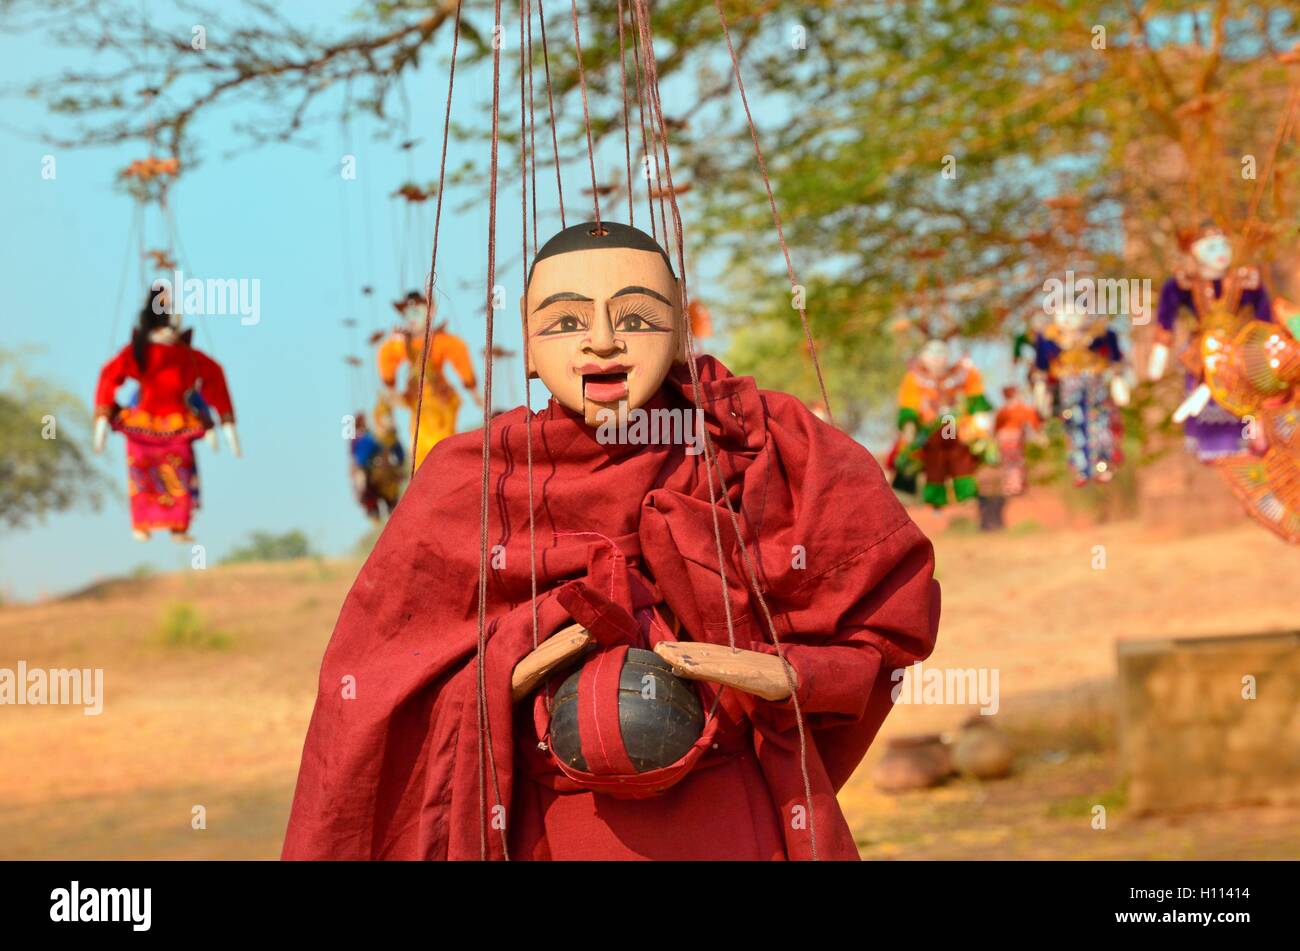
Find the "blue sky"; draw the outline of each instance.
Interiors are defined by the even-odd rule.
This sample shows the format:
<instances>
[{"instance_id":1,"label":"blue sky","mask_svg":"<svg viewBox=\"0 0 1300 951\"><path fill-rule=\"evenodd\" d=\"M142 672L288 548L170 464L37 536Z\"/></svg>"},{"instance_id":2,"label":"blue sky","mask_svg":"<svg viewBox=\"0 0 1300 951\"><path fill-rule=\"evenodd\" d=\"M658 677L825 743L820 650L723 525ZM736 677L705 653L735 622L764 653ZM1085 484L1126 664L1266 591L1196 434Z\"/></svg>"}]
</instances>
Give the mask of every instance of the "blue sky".
<instances>
[{"instance_id":1,"label":"blue sky","mask_svg":"<svg viewBox=\"0 0 1300 951\"><path fill-rule=\"evenodd\" d=\"M361 379L342 361L360 336L391 322L390 301L422 281L432 244L432 204L415 214L409 241L405 215L388 195L405 180L436 181L446 79L434 56L409 78L412 136L422 141L409 154L371 138L367 126L353 125L359 177L345 184L339 173L344 140L338 123L326 124L314 144L265 146L224 157L237 144L226 123L258 114L226 107L197 126L203 163L178 181L173 196L186 276L259 279L261 323L243 327L236 316L202 318L194 341L225 365L235 403L245 458L198 445L204 500L193 530L214 561L254 531L304 530L317 550L335 554L350 549L368 526L350 495L340 417L372 399L376 381L368 350ZM99 366L124 344L142 296L135 251L126 247L134 203L113 186L116 171L148 151L143 147L83 150L54 149L31 133L55 127L39 103L7 98L0 128L0 206L4 212L0 347L36 347L28 368L91 402ZM27 599L66 590L149 563L160 570L189 565L189 551L161 536L143 545L132 540L124 496L124 441L115 433L99 463L116 490L99 513L81 510L54 516L31 530L0 536L0 594ZM486 209L461 212L467 193L447 196L440 249L444 315L481 353L487 225ZM0 37L0 85L9 86L74 65L76 54L37 34ZM519 191L502 179L498 280L518 299ZM457 79L458 118L465 123L486 116L491 77L464 71ZM497 364L498 405L523 399L518 361ZM351 14L354 2L313 3L306 15L319 26ZM517 321L498 318L498 341L519 350ZM558 228L548 191L542 194L539 234ZM585 167L566 169L566 194L579 192ZM58 163L55 179L41 180L42 158L52 154ZM447 165L454 168L469 152L453 141ZM467 401L461 412L461 428L472 428L476 408ZM149 219L150 246L160 246L160 222ZM362 283L376 286L373 302L360 293ZM341 324L348 315L360 321L355 333ZM534 404L546 400L545 390L534 384ZM130 275L118 304L125 262Z\"/></svg>"},{"instance_id":2,"label":"blue sky","mask_svg":"<svg viewBox=\"0 0 1300 951\"><path fill-rule=\"evenodd\" d=\"M390 195L403 181L435 181L447 82L441 60L451 45L446 32L406 82L415 148L404 153L358 118L350 127L358 178L345 182L338 172L346 145L335 100L323 99L325 122L306 144L256 146L232 134L231 123L258 119L258 110L228 105L204 117L192 131L200 143L202 163L184 172L172 193L182 253L178 262L187 276L259 280L261 322L247 327L232 315L198 319L195 343L225 365L237 412L244 459L197 445L204 500L192 529L213 562L255 531L304 530L316 550L332 555L351 550L368 526L350 493L341 417L372 402L377 379L363 337L393 320L388 302L421 283L432 241L432 203L418 208L410 219ZM148 152L144 145L86 150L54 149L34 133L61 129L38 102L7 97L0 123L0 202L5 224L0 252L0 347L35 347L28 368L91 402L99 366L125 344L143 293L138 254L128 243L133 201L113 185L117 170ZM123 439L114 433L98 463L114 488L102 510L64 512L29 530L0 536L0 595L24 599L62 592L145 565L164 570L189 566L190 551L159 535L145 545L131 540L125 497ZM481 354L487 235L487 202L465 208L473 193L452 190L444 207L440 253L441 315ZM498 343L520 350L515 304L521 286L517 153L502 152L497 281L506 287L507 304L496 322ZM77 64L80 53L52 43L43 34L0 35L0 86L11 87ZM456 120L484 128L490 117L490 68L457 73ZM341 30L356 7L355 0L290 5L285 15L326 32ZM518 360L497 363L497 406L517 405L523 398ZM539 237L559 229L550 169L539 170ZM563 168L566 201L572 218L589 175L585 159ZM150 0L151 24L181 29L188 40L190 20L171 3ZM487 147L452 140L447 168L472 158L485 163ZM602 179L623 167L622 142L596 160ZM1001 380L1004 346L984 349L991 387ZM553 57L570 54L572 36L558 30L550 45ZM779 107L754 100L758 124L778 121ZM163 244L161 221L148 218L149 247ZM684 111L672 85L663 92L668 114ZM461 429L474 428L476 408L467 401L460 412ZM47 154L57 161L57 177L43 181L40 170ZM362 372L351 371L342 358L358 351L367 362ZM695 280L715 277L707 259L694 262ZM548 398L543 387L534 383L534 406ZM220 30L209 28L208 45L221 43ZM363 283L376 287L373 300L360 294ZM359 321L356 331L342 325L348 316ZM725 340L714 339L708 349L725 350ZM689 228L690 198L682 208Z\"/></svg>"}]
</instances>

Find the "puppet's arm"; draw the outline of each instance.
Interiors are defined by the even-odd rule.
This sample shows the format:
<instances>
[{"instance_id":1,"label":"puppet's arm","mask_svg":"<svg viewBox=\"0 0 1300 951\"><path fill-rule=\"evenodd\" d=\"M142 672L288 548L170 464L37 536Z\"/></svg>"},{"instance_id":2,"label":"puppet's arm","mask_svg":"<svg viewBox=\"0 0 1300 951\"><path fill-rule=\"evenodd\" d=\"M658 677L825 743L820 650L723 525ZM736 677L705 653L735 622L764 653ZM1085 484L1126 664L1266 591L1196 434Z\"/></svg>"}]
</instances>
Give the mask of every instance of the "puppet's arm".
<instances>
[{"instance_id":1,"label":"puppet's arm","mask_svg":"<svg viewBox=\"0 0 1300 951\"><path fill-rule=\"evenodd\" d=\"M703 680L733 687L768 700L785 700L797 686L794 670L773 655L742 649L733 650L727 645L692 642L662 642L655 647L655 652L673 667L674 673L686 679ZM579 624L574 623L554 634L521 660L515 667L511 679L513 701L523 699L556 670L578 657L592 641L591 635Z\"/></svg>"},{"instance_id":2,"label":"puppet's arm","mask_svg":"<svg viewBox=\"0 0 1300 951\"><path fill-rule=\"evenodd\" d=\"M775 655L749 650L733 649L727 645L695 642L664 642L657 644L654 652L671 665L675 674L686 679L701 680L729 686L766 700L777 701L787 699L798 687L797 676L793 668Z\"/></svg>"},{"instance_id":3,"label":"puppet's arm","mask_svg":"<svg viewBox=\"0 0 1300 951\"><path fill-rule=\"evenodd\" d=\"M109 416L112 410L115 392L129 376L137 376L132 347L128 344L114 358L102 367L97 384L95 400L95 418L92 437L92 448L98 454L105 448L109 424Z\"/></svg>"},{"instance_id":4,"label":"puppet's arm","mask_svg":"<svg viewBox=\"0 0 1300 951\"><path fill-rule=\"evenodd\" d=\"M574 623L562 629L544 641L516 665L512 673L511 682L512 700L516 702L527 696L555 670L579 656L591 642L591 635L579 624Z\"/></svg>"}]
</instances>

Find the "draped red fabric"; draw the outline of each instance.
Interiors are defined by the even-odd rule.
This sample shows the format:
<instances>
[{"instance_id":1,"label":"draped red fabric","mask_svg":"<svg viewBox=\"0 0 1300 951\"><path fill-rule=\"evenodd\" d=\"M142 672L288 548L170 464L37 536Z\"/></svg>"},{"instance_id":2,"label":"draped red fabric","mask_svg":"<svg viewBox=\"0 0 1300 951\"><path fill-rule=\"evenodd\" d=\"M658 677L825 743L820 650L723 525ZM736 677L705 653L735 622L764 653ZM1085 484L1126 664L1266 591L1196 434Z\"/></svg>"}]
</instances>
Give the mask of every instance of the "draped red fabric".
<instances>
[{"instance_id":1,"label":"draped red fabric","mask_svg":"<svg viewBox=\"0 0 1300 951\"><path fill-rule=\"evenodd\" d=\"M781 829L771 857L810 858L814 822L819 858L856 859L857 847L834 795L857 766L890 708L891 673L932 652L940 606L931 545L898 503L869 452L785 394L762 391L706 355L697 362L705 418L748 549L787 658L796 670L807 731L807 768L813 796L809 815L793 701L771 702L724 688L719 705L732 737L662 796L613 807L602 794L566 788L566 777L545 770L531 701L511 707L510 672L533 647L524 427L533 427L540 639L571 620L557 595L566 583L585 580L596 546L617 545L639 587L649 590L680 620L682 638L727 644L728 633L703 454L690 454L683 445L605 444L579 417L553 401L530 419L522 407L492 420L488 627L484 664L486 724L477 700L477 585L481 434L465 433L439 443L422 465L346 599L323 663L283 853L285 859L471 859L521 857L697 858L736 855L734 836L750 836L767 851L759 818L738 827L737 815L765 815ZM776 652L756 603L728 513L718 497L736 647ZM690 411L694 401L687 367L677 367L647 410ZM736 789L751 799L745 810L730 798Z\"/></svg>"}]
</instances>

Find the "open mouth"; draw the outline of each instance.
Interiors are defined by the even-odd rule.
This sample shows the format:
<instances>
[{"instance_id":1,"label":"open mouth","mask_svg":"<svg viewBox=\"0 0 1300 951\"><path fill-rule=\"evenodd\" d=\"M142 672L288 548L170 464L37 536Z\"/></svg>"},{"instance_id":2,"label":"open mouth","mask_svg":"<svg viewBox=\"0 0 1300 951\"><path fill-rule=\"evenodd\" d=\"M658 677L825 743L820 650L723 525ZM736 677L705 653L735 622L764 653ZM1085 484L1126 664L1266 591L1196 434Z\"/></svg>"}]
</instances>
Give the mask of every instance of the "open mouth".
<instances>
[{"instance_id":1,"label":"open mouth","mask_svg":"<svg viewBox=\"0 0 1300 951\"><path fill-rule=\"evenodd\" d=\"M586 400L599 403L612 403L627 398L629 392L628 385L628 368L620 366L602 368L594 366L588 366L581 369L583 380L583 393Z\"/></svg>"}]
</instances>

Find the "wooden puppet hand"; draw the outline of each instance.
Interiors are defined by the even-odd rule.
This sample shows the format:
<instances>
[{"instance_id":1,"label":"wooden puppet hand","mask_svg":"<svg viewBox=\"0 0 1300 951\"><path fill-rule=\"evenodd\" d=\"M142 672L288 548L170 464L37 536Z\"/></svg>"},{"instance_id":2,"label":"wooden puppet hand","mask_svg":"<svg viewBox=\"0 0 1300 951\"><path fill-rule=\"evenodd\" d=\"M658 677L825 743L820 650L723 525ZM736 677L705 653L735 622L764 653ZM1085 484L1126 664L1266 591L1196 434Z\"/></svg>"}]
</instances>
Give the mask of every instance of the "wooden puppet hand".
<instances>
[{"instance_id":1,"label":"wooden puppet hand","mask_svg":"<svg viewBox=\"0 0 1300 951\"><path fill-rule=\"evenodd\" d=\"M1040 416L1045 419L1051 416L1051 398L1047 383L1044 379L1038 378L1033 381L1033 396L1036 409Z\"/></svg>"},{"instance_id":2,"label":"wooden puppet hand","mask_svg":"<svg viewBox=\"0 0 1300 951\"><path fill-rule=\"evenodd\" d=\"M1210 398L1210 390L1206 384L1200 383L1175 411L1172 418L1174 422L1180 424L1189 418L1198 416L1208 403Z\"/></svg>"},{"instance_id":3,"label":"wooden puppet hand","mask_svg":"<svg viewBox=\"0 0 1300 951\"><path fill-rule=\"evenodd\" d=\"M672 666L674 673L683 678L712 682L735 688L771 701L783 700L790 697L790 681L798 682L792 668L787 679L785 662L775 655L743 649L732 650L728 645L693 642L664 642L655 645L654 652Z\"/></svg>"},{"instance_id":4,"label":"wooden puppet hand","mask_svg":"<svg viewBox=\"0 0 1300 951\"><path fill-rule=\"evenodd\" d=\"M95 453L102 453L105 447L107 435L109 428L109 422L107 418L103 416L96 416L94 423L92 441L92 448Z\"/></svg>"},{"instance_id":5,"label":"wooden puppet hand","mask_svg":"<svg viewBox=\"0 0 1300 951\"><path fill-rule=\"evenodd\" d=\"M1123 407L1128 407L1131 396L1127 381L1121 376L1117 375L1112 378L1110 386L1111 397L1116 406Z\"/></svg>"},{"instance_id":6,"label":"wooden puppet hand","mask_svg":"<svg viewBox=\"0 0 1300 951\"><path fill-rule=\"evenodd\" d=\"M512 701L516 702L528 695L555 670L579 656L591 642L591 635L581 625L574 623L553 634L519 662L512 673L511 683Z\"/></svg>"},{"instance_id":7,"label":"wooden puppet hand","mask_svg":"<svg viewBox=\"0 0 1300 951\"><path fill-rule=\"evenodd\" d=\"M225 435L234 457L238 458L242 455L238 438L234 423L228 422L222 424L222 429Z\"/></svg>"},{"instance_id":8,"label":"wooden puppet hand","mask_svg":"<svg viewBox=\"0 0 1300 951\"><path fill-rule=\"evenodd\" d=\"M1154 381L1163 377L1168 362L1169 350L1166 345L1157 343L1153 346L1148 363L1148 378Z\"/></svg>"}]
</instances>

